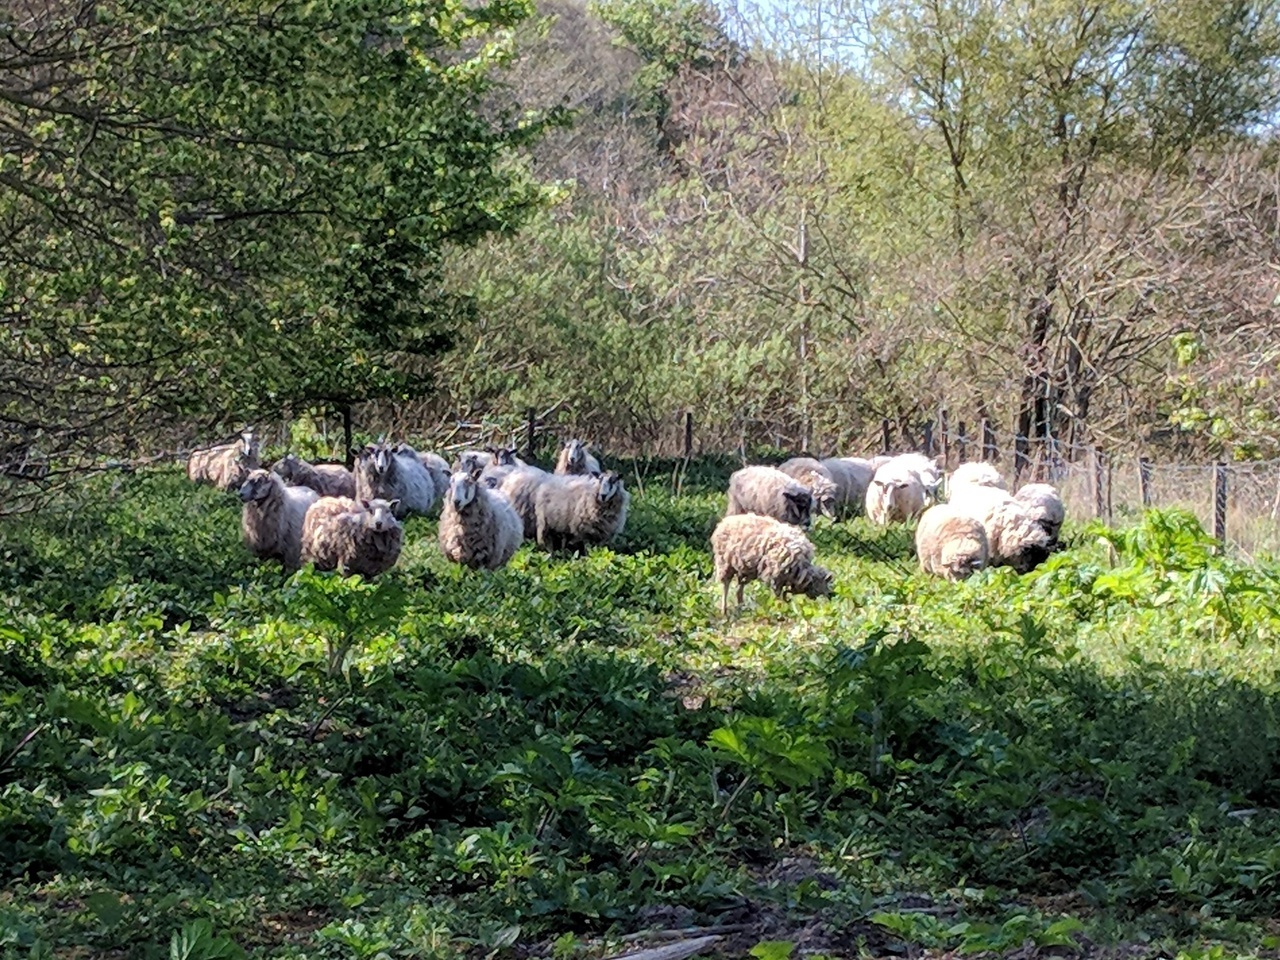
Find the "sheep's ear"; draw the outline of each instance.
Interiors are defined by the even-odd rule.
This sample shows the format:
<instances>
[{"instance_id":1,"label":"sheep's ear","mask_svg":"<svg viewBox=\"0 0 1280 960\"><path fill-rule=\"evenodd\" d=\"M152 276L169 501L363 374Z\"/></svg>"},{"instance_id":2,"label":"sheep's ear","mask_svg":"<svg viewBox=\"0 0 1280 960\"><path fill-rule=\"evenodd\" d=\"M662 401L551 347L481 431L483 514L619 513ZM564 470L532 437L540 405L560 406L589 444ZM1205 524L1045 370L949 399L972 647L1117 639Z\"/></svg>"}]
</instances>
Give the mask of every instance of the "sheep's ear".
<instances>
[{"instance_id":1,"label":"sheep's ear","mask_svg":"<svg viewBox=\"0 0 1280 960\"><path fill-rule=\"evenodd\" d=\"M483 472L483 467L475 466L473 465L469 471L469 476L472 481L476 481L478 482Z\"/></svg>"},{"instance_id":2,"label":"sheep's ear","mask_svg":"<svg viewBox=\"0 0 1280 960\"><path fill-rule=\"evenodd\" d=\"M400 505L401 501L399 498L389 501L388 506L389 510L393 511Z\"/></svg>"}]
</instances>

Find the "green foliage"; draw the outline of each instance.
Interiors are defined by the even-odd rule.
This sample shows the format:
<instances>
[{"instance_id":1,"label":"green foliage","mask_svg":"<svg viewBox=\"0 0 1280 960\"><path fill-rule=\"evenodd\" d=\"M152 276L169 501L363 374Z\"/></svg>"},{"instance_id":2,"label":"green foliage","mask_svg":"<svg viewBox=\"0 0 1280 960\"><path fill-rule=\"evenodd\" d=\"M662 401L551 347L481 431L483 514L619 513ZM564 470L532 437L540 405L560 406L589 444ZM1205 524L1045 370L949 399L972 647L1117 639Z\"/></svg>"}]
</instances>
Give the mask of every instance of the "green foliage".
<instances>
[{"instance_id":1,"label":"green foliage","mask_svg":"<svg viewBox=\"0 0 1280 960\"><path fill-rule=\"evenodd\" d=\"M682 496L653 481L666 467L632 464L650 477L623 549L558 560L525 546L505 570L479 574L443 562L429 521L411 519L401 565L373 583L304 571L290 578L250 565L236 539L237 503L162 472L92 483L77 513L40 515L2 530L10 563L0 634L0 955L28 957L56 944L123 949L136 956L437 957L529 947L569 956L676 906L706 924L743 905L778 912L756 939L755 956L787 956L807 925L876 923L894 938L925 947L987 953L1147 934L1190 949L1210 938L1252 946L1280 891L1280 825L1270 808L1280 757L1273 567L1245 567L1221 555L1183 515L1154 513L1110 538L1116 566L1093 536L1025 578L994 569L960 585L919 576L861 522L817 525L815 543L840 584L831 601L781 601L756 590L744 615L726 630L715 617L705 537L727 464L691 464ZM1043 902L1074 891L1071 917ZM812 860L814 875L787 874L797 860ZM919 913L906 896L936 905Z\"/></svg>"}]
</instances>

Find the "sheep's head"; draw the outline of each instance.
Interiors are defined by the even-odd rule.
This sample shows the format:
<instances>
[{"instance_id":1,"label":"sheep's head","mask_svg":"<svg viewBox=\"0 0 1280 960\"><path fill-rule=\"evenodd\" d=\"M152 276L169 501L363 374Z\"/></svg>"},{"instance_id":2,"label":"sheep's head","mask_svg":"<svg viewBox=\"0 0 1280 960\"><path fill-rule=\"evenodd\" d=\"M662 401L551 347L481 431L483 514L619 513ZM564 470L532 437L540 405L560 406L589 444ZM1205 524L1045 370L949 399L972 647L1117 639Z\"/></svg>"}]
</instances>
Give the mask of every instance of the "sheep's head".
<instances>
[{"instance_id":1,"label":"sheep's head","mask_svg":"<svg viewBox=\"0 0 1280 960\"><path fill-rule=\"evenodd\" d=\"M813 598L825 597L831 595L833 584L833 574L828 570L819 566L811 566L799 579L796 591Z\"/></svg>"},{"instance_id":2,"label":"sheep's head","mask_svg":"<svg viewBox=\"0 0 1280 960\"><path fill-rule=\"evenodd\" d=\"M360 505L366 517L365 521L370 528L376 532L383 532L397 528L400 524L393 514L400 501L396 500L388 501L384 499L360 499Z\"/></svg>"},{"instance_id":3,"label":"sheep's head","mask_svg":"<svg viewBox=\"0 0 1280 960\"><path fill-rule=\"evenodd\" d=\"M298 457L293 454L288 454L276 461L271 470L287 482L292 480L296 473L300 462Z\"/></svg>"},{"instance_id":4,"label":"sheep's head","mask_svg":"<svg viewBox=\"0 0 1280 960\"><path fill-rule=\"evenodd\" d=\"M602 502L608 502L622 495L624 488L622 480L619 474L613 471L608 471L598 475L598 484L597 497Z\"/></svg>"},{"instance_id":5,"label":"sheep's head","mask_svg":"<svg viewBox=\"0 0 1280 960\"><path fill-rule=\"evenodd\" d=\"M268 470L260 469L254 469L240 487L239 495L242 502L247 503L258 502L268 499L281 482L278 477Z\"/></svg>"},{"instance_id":6,"label":"sheep's head","mask_svg":"<svg viewBox=\"0 0 1280 960\"><path fill-rule=\"evenodd\" d=\"M252 428L248 428L242 432L240 440L241 450L241 455L246 458L251 458L257 455L259 448L259 442Z\"/></svg>"},{"instance_id":7,"label":"sheep's head","mask_svg":"<svg viewBox=\"0 0 1280 960\"><path fill-rule=\"evenodd\" d=\"M586 445L579 439L574 438L567 443L565 448L566 460L569 467L572 471L582 471L585 467L587 451Z\"/></svg>"},{"instance_id":8,"label":"sheep's head","mask_svg":"<svg viewBox=\"0 0 1280 960\"><path fill-rule=\"evenodd\" d=\"M515 448L496 448L492 451L495 464L503 466L512 466L516 465L516 452Z\"/></svg>"},{"instance_id":9,"label":"sheep's head","mask_svg":"<svg viewBox=\"0 0 1280 960\"><path fill-rule=\"evenodd\" d=\"M786 523L805 528L810 527L813 504L813 496L807 489L783 491Z\"/></svg>"},{"instance_id":10,"label":"sheep's head","mask_svg":"<svg viewBox=\"0 0 1280 960\"><path fill-rule=\"evenodd\" d=\"M836 513L835 508L836 494L837 490L835 484L820 474L812 473L807 478L807 485L811 488L814 508L823 515L834 518Z\"/></svg>"},{"instance_id":11,"label":"sheep's head","mask_svg":"<svg viewBox=\"0 0 1280 960\"><path fill-rule=\"evenodd\" d=\"M470 471L458 471L453 474L450 481L449 496L456 509L461 510L465 508L475 500L478 487L478 472Z\"/></svg>"}]
</instances>

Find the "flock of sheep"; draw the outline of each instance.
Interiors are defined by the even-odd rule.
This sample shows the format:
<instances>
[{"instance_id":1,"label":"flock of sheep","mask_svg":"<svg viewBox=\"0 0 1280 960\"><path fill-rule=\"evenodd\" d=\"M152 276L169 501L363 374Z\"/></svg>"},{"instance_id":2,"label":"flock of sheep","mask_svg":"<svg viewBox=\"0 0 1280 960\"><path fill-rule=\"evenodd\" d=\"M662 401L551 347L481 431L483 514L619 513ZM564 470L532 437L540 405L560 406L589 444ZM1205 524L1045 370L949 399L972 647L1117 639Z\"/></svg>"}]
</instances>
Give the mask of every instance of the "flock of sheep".
<instances>
[{"instance_id":1,"label":"flock of sheep","mask_svg":"<svg viewBox=\"0 0 1280 960\"><path fill-rule=\"evenodd\" d=\"M617 472L604 471L579 439L563 446L553 473L523 462L509 449L466 450L451 464L435 453L420 453L406 444L371 443L358 455L353 471L336 464L311 464L291 454L262 469L259 439L247 430L237 442L194 452L188 460L188 478L240 493L244 542L258 558L279 560L287 571L309 563L320 569L374 577L395 565L403 545L403 517L439 510L438 542L446 559L476 569L495 569L507 563L526 538L546 548L579 548L612 542L625 525L630 498ZM888 457L793 458L778 466L747 466L735 472L729 480L727 512L711 536L716 578L722 589L721 612L727 615L729 586L736 581L739 607L746 582L761 580L778 594L828 595L832 585L832 573L814 563L814 548L806 534L815 512L838 520L863 512L879 526L919 519L914 539L922 570L957 581L987 566L1008 566L1025 573L1043 561L1056 548L1066 509L1057 490L1048 484L1027 484L1011 495L1000 473L988 463L964 463L946 478L946 499L941 498L944 478L939 461L914 453Z\"/></svg>"}]
</instances>

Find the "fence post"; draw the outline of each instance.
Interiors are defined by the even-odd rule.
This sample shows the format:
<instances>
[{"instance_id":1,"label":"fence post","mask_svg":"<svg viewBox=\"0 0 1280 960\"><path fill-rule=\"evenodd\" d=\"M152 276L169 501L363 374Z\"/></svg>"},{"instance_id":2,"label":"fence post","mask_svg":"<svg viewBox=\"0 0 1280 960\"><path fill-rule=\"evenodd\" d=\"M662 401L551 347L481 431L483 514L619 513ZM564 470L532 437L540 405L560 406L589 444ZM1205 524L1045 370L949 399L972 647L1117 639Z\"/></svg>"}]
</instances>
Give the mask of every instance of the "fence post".
<instances>
[{"instance_id":1,"label":"fence post","mask_svg":"<svg viewBox=\"0 0 1280 960\"><path fill-rule=\"evenodd\" d=\"M1228 481L1227 466L1225 462L1220 461L1215 464L1213 536L1225 546L1227 529L1227 515Z\"/></svg>"},{"instance_id":2,"label":"fence post","mask_svg":"<svg viewBox=\"0 0 1280 960\"><path fill-rule=\"evenodd\" d=\"M1095 518L1102 518L1105 514L1104 475L1104 468L1105 454L1096 446L1092 446L1091 451L1093 466L1093 489L1095 513Z\"/></svg>"},{"instance_id":3,"label":"fence post","mask_svg":"<svg viewBox=\"0 0 1280 960\"><path fill-rule=\"evenodd\" d=\"M354 469L355 455L353 444L353 431L351 405L345 404L342 409L343 431L346 466L348 470Z\"/></svg>"},{"instance_id":4,"label":"fence post","mask_svg":"<svg viewBox=\"0 0 1280 960\"><path fill-rule=\"evenodd\" d=\"M939 427L941 435L941 446L942 466L944 470L949 469L950 463L950 445L948 417L948 411L945 407L940 409L939 414Z\"/></svg>"},{"instance_id":5,"label":"fence post","mask_svg":"<svg viewBox=\"0 0 1280 960\"><path fill-rule=\"evenodd\" d=\"M1029 441L1026 436L1019 434L1015 436L1014 459L1014 475L1015 485L1018 485L1023 474L1030 464L1029 453Z\"/></svg>"},{"instance_id":6,"label":"fence post","mask_svg":"<svg viewBox=\"0 0 1280 960\"><path fill-rule=\"evenodd\" d=\"M982 418L981 424L982 432L982 454L983 460L994 463L998 457L996 445L996 437L994 429L987 418Z\"/></svg>"},{"instance_id":7,"label":"fence post","mask_svg":"<svg viewBox=\"0 0 1280 960\"><path fill-rule=\"evenodd\" d=\"M693 415L691 411L686 411L685 415L684 430L684 458L687 460L691 459L693 440Z\"/></svg>"},{"instance_id":8,"label":"fence post","mask_svg":"<svg viewBox=\"0 0 1280 960\"><path fill-rule=\"evenodd\" d=\"M528 407L526 413L527 417L526 428L526 459L531 462L534 460L534 450L536 419L536 410L532 407Z\"/></svg>"},{"instance_id":9,"label":"fence post","mask_svg":"<svg viewBox=\"0 0 1280 960\"><path fill-rule=\"evenodd\" d=\"M966 463L967 453L967 446L966 425L964 421L958 421L957 433L958 464Z\"/></svg>"},{"instance_id":10,"label":"fence post","mask_svg":"<svg viewBox=\"0 0 1280 960\"><path fill-rule=\"evenodd\" d=\"M890 431L890 422L888 418L882 418L882 453L887 455L890 451L891 442Z\"/></svg>"},{"instance_id":11,"label":"fence post","mask_svg":"<svg viewBox=\"0 0 1280 960\"><path fill-rule=\"evenodd\" d=\"M1152 475L1152 462L1146 457L1141 455L1138 459L1139 482L1141 501L1144 509L1150 508L1152 501L1151 483Z\"/></svg>"},{"instance_id":12,"label":"fence post","mask_svg":"<svg viewBox=\"0 0 1280 960\"><path fill-rule=\"evenodd\" d=\"M926 456L930 457L934 457L934 446L933 425L933 421L927 421L923 426L923 451Z\"/></svg>"}]
</instances>

